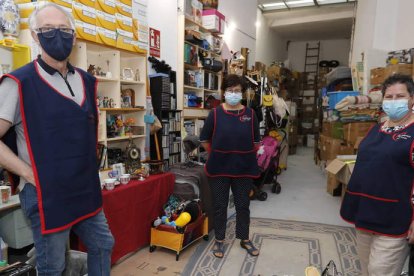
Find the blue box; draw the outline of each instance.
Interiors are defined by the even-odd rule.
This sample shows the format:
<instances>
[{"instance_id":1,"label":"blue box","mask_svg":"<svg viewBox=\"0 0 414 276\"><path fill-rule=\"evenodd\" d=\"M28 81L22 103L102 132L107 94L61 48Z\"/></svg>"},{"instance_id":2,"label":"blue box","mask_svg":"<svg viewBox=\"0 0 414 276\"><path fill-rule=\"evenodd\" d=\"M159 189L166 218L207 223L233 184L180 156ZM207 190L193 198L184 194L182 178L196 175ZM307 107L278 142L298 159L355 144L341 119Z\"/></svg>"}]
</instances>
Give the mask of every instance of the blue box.
<instances>
[{"instance_id":1,"label":"blue box","mask_svg":"<svg viewBox=\"0 0 414 276\"><path fill-rule=\"evenodd\" d=\"M327 94L329 98L329 109L335 109L335 105L347 96L357 96L361 94L357 91L337 91L335 92L328 92Z\"/></svg>"}]
</instances>

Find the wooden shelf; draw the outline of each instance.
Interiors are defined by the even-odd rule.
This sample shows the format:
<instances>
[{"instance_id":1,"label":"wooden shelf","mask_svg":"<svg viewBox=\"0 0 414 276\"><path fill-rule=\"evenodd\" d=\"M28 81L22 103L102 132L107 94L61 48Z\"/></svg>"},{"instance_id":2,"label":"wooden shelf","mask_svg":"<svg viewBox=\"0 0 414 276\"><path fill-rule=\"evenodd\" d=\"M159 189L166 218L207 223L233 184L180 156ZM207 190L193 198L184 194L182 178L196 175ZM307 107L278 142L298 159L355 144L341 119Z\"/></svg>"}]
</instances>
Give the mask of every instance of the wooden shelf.
<instances>
[{"instance_id":1,"label":"wooden shelf","mask_svg":"<svg viewBox=\"0 0 414 276\"><path fill-rule=\"evenodd\" d=\"M212 35L217 37L221 37L220 35L209 30L204 27L200 24L196 22L192 19L186 16L185 18L186 24L188 23L192 25L195 25L199 27L199 31L203 32L204 33L208 33L212 34Z\"/></svg>"},{"instance_id":2,"label":"wooden shelf","mask_svg":"<svg viewBox=\"0 0 414 276\"><path fill-rule=\"evenodd\" d=\"M198 48L203 49L201 50L207 51L205 50L199 46L193 43L186 40L185 39L185 43L195 47Z\"/></svg>"},{"instance_id":3,"label":"wooden shelf","mask_svg":"<svg viewBox=\"0 0 414 276\"><path fill-rule=\"evenodd\" d=\"M111 142L116 141L120 141L127 140L131 137L127 136L120 136L122 137L107 138L106 141ZM143 138L147 136L145 135L134 135L133 134L132 139Z\"/></svg>"},{"instance_id":4,"label":"wooden shelf","mask_svg":"<svg viewBox=\"0 0 414 276\"><path fill-rule=\"evenodd\" d=\"M208 89L204 89L204 92L209 93L220 93L220 90L214 90Z\"/></svg>"},{"instance_id":5,"label":"wooden shelf","mask_svg":"<svg viewBox=\"0 0 414 276\"><path fill-rule=\"evenodd\" d=\"M118 82L119 80L120 79L114 78L108 78L100 76L95 76L98 81L101 82Z\"/></svg>"},{"instance_id":6,"label":"wooden shelf","mask_svg":"<svg viewBox=\"0 0 414 276\"><path fill-rule=\"evenodd\" d=\"M112 113L131 113L135 112L146 111L146 109L142 108L99 108L100 111L106 111Z\"/></svg>"},{"instance_id":7,"label":"wooden shelf","mask_svg":"<svg viewBox=\"0 0 414 276\"><path fill-rule=\"evenodd\" d=\"M191 89L201 91L205 89L201 87L197 87L186 85L184 85L184 89Z\"/></svg>"},{"instance_id":8,"label":"wooden shelf","mask_svg":"<svg viewBox=\"0 0 414 276\"><path fill-rule=\"evenodd\" d=\"M144 81L140 81L126 80L121 80L121 84L128 85L132 85L136 84L141 85L145 85L145 82Z\"/></svg>"},{"instance_id":9,"label":"wooden shelf","mask_svg":"<svg viewBox=\"0 0 414 276\"><path fill-rule=\"evenodd\" d=\"M204 110L204 108L200 107L184 107L184 109L200 110Z\"/></svg>"}]
</instances>

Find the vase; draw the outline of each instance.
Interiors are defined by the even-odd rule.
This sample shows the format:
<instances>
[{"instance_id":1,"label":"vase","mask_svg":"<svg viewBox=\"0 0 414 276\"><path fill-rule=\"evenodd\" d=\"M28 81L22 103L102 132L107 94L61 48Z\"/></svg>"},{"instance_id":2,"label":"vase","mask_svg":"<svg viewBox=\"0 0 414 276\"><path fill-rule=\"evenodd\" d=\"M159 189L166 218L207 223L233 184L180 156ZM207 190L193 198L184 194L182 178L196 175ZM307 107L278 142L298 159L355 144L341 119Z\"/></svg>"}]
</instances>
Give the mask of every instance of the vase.
<instances>
[{"instance_id":1,"label":"vase","mask_svg":"<svg viewBox=\"0 0 414 276\"><path fill-rule=\"evenodd\" d=\"M5 39L9 39L16 40L19 34L20 26L20 18L19 11L17 6L13 0L0 0L0 29Z\"/></svg>"}]
</instances>

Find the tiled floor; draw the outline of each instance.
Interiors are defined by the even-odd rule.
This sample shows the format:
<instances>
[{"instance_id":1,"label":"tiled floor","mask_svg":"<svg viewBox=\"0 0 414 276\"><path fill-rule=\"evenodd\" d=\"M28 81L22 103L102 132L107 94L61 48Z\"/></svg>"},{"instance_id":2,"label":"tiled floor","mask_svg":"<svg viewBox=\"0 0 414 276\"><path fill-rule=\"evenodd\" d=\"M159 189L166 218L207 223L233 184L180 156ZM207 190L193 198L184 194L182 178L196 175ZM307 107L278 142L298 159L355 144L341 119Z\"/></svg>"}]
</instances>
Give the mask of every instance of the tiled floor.
<instances>
[{"instance_id":1,"label":"tiled floor","mask_svg":"<svg viewBox=\"0 0 414 276\"><path fill-rule=\"evenodd\" d=\"M340 197L333 197L326 192L326 178L323 170L316 166L313 160L313 148L298 148L297 154L289 156L288 163L288 168L277 178L282 187L282 193L273 195L270 191L271 185L265 185L264 190L268 192L268 199L264 202L255 200L251 202L251 217L270 218L303 221L315 222L338 225L349 225L341 220L339 216L340 201ZM175 261L175 256L174 252L164 249L157 249L154 253L149 253L148 248L144 248L117 265L113 267L112 275L124 276L141 275L179 275L185 266L187 261L196 248L197 243L187 249L182 253L178 262Z\"/></svg>"}]
</instances>

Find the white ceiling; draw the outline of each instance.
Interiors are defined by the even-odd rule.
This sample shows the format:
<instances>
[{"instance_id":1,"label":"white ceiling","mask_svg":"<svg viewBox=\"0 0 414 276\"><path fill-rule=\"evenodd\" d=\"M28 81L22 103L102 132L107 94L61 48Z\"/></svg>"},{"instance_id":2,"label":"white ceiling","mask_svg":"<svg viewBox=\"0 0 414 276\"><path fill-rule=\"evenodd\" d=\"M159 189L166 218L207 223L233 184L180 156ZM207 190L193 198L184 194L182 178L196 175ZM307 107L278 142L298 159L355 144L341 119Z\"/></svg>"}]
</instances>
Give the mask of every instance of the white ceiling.
<instances>
[{"instance_id":1,"label":"white ceiling","mask_svg":"<svg viewBox=\"0 0 414 276\"><path fill-rule=\"evenodd\" d=\"M288 10L270 11L263 12L264 15L272 29L279 35L288 40L295 41L318 40L322 40L350 38L351 37L354 13L354 4L338 4L326 6L297 8ZM258 5L266 3L274 2L274 0L258 0Z\"/></svg>"}]
</instances>

